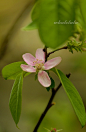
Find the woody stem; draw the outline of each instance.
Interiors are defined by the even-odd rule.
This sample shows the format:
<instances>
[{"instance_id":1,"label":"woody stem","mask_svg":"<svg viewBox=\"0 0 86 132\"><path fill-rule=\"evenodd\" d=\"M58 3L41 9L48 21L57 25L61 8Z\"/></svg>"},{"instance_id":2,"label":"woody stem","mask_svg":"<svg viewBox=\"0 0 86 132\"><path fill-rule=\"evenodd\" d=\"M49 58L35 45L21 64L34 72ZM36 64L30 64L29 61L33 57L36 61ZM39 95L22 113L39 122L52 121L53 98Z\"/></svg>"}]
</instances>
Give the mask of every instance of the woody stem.
<instances>
[{"instance_id":1,"label":"woody stem","mask_svg":"<svg viewBox=\"0 0 86 132\"><path fill-rule=\"evenodd\" d=\"M54 88L52 89L52 93L48 103L45 109L39 119L33 131L33 132L37 132L38 129L40 125L48 111L54 104L53 102L52 102L57 92L60 88L62 86L61 81L60 84L56 87L58 88ZM47 53L47 48L46 46L43 50L45 53L45 62L46 62L48 57L49 57ZM65 76L67 76L69 79L70 75L71 74L69 74ZM53 51L52 53L54 53ZM66 49L66 48L65 47L65 49ZM50 52L50 54L51 54L51 53Z\"/></svg>"}]
</instances>

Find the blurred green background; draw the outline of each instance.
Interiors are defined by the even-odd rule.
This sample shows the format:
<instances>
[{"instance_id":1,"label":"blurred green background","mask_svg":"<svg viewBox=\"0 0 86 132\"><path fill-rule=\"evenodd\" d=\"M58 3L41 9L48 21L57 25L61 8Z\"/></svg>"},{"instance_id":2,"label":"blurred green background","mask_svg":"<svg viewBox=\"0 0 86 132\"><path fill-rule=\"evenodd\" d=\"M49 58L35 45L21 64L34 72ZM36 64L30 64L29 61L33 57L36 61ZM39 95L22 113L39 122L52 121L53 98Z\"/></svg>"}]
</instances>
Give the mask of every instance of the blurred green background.
<instances>
[{"instance_id":1,"label":"blurred green background","mask_svg":"<svg viewBox=\"0 0 86 132\"><path fill-rule=\"evenodd\" d=\"M41 114L45 108L49 99L51 92L47 92L45 88L42 87L39 83L39 82L34 80L34 74L30 74L28 77L24 78L22 103L22 109L21 116L18 127L19 125L20 130L16 128L16 126L13 120L10 112L8 102L9 104L9 99L11 90L13 83L13 81L8 80L4 80L1 74L1 71L4 66L10 63L17 61L21 61L22 59L22 54L28 52L34 55L37 48L44 48L44 46L40 40L37 30L31 31L25 32L27 31L22 31L22 27L26 26L27 25L31 22L30 14L35 0L7 0L2 0L4 1L0 1L0 132L32 132ZM54 128L59 129L63 129L63 131L61 132L86 132L86 126L82 129L68 98L63 88L62 86L54 99L55 105L50 109L39 128L38 132L47 132L45 128L49 129ZM58 66L57 68L61 70L66 74L67 73L71 73L71 75L70 79L75 86L79 92L83 100L83 101L86 108L86 57L86 53L78 53L74 52L74 54L71 53L67 50L62 50L51 55L49 58L50 59L57 56L61 56L62 57L62 61ZM51 73L53 78L55 79L56 85L56 87L59 83L59 82L58 78L52 73ZM51 51L51 49L48 50Z\"/></svg>"}]
</instances>

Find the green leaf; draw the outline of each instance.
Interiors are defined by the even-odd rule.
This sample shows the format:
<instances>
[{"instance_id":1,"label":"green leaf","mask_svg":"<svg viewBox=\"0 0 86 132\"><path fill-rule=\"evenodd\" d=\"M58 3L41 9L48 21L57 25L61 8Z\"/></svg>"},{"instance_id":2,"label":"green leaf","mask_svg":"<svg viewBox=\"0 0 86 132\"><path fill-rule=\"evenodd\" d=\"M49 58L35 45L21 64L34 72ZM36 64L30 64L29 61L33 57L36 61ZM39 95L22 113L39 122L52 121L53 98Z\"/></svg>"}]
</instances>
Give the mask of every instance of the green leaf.
<instances>
[{"instance_id":1,"label":"green leaf","mask_svg":"<svg viewBox=\"0 0 86 132\"><path fill-rule=\"evenodd\" d=\"M40 10L40 0L38 0L35 4L33 8L31 13L31 17L32 21L33 21L37 22L39 18Z\"/></svg>"},{"instance_id":2,"label":"green leaf","mask_svg":"<svg viewBox=\"0 0 86 132\"><path fill-rule=\"evenodd\" d=\"M69 51L73 53L73 50L76 50L78 53L78 51L82 52L84 47L84 43L82 42L78 42L74 39L69 41L68 42L67 46L69 50Z\"/></svg>"},{"instance_id":3,"label":"green leaf","mask_svg":"<svg viewBox=\"0 0 86 132\"><path fill-rule=\"evenodd\" d=\"M79 41L86 40L86 0L79 0L78 3L79 3L80 11L81 11L82 19L81 23L82 29L81 40Z\"/></svg>"},{"instance_id":4,"label":"green leaf","mask_svg":"<svg viewBox=\"0 0 86 132\"><path fill-rule=\"evenodd\" d=\"M85 126L86 116L85 112L85 108L81 98L78 92L74 86L71 82L60 70L54 69L53 70L56 74L57 75L58 75L62 84L65 91L68 96L68 98L69 98L72 105L79 120L83 128Z\"/></svg>"},{"instance_id":5,"label":"green leaf","mask_svg":"<svg viewBox=\"0 0 86 132\"><path fill-rule=\"evenodd\" d=\"M51 85L45 89L47 89L47 91L48 91L53 88L55 88L55 82L50 76L51 81Z\"/></svg>"},{"instance_id":6,"label":"green leaf","mask_svg":"<svg viewBox=\"0 0 86 132\"><path fill-rule=\"evenodd\" d=\"M35 79L36 81L38 77L38 73L36 73L35 75Z\"/></svg>"},{"instance_id":7,"label":"green leaf","mask_svg":"<svg viewBox=\"0 0 86 132\"><path fill-rule=\"evenodd\" d=\"M86 26L85 22L86 24L84 17L85 15L86 17L85 12L85 10L83 9L86 9L86 0L85 1L83 0L84 1L80 0L75 1L77 2L76 11L76 16L75 20L79 23L75 24L75 33L80 35L78 35L79 37L80 42L81 41L85 41L86 37ZM85 8L82 7L84 6ZM75 34L74 36L76 36ZM83 15L83 13L84 13L84 14Z\"/></svg>"},{"instance_id":8,"label":"green leaf","mask_svg":"<svg viewBox=\"0 0 86 132\"><path fill-rule=\"evenodd\" d=\"M22 98L22 92L23 78L23 74L21 73L19 74L18 74L16 78L13 86L12 89L9 102L9 105L12 116L17 126L17 124L18 124L21 112L21 108Z\"/></svg>"},{"instance_id":9,"label":"green leaf","mask_svg":"<svg viewBox=\"0 0 86 132\"><path fill-rule=\"evenodd\" d=\"M24 77L25 76L30 74L31 73L27 73L22 70L20 66L22 64L26 64L26 63L22 61L20 62L15 62L5 66L2 70L2 74L5 79L15 80L16 76L20 73L23 72Z\"/></svg>"},{"instance_id":10,"label":"green leaf","mask_svg":"<svg viewBox=\"0 0 86 132\"><path fill-rule=\"evenodd\" d=\"M26 31L31 30L37 29L38 28L36 22L34 21L30 23L30 24L23 28L22 29Z\"/></svg>"},{"instance_id":11,"label":"green leaf","mask_svg":"<svg viewBox=\"0 0 86 132\"><path fill-rule=\"evenodd\" d=\"M56 48L60 46L73 34L74 24L70 24L70 22L73 22L75 21L75 1L73 0L69 1L71 0L64 0L66 1L62 0L42 0L38 1L40 2L39 6L37 5L39 10L37 12L38 15L36 15L33 18L37 19L38 18L38 23L37 22L39 34L42 41L46 46L47 47ZM39 17L37 16L39 15L40 16ZM69 24L66 23L68 23L69 21ZM39 12L40 12L39 14L38 13ZM64 23L61 23L62 22Z\"/></svg>"},{"instance_id":12,"label":"green leaf","mask_svg":"<svg viewBox=\"0 0 86 132\"><path fill-rule=\"evenodd\" d=\"M86 0L79 0L78 3L79 1L79 5L81 9L81 14L83 19L84 25L81 25L85 27L85 31L86 29Z\"/></svg>"},{"instance_id":13,"label":"green leaf","mask_svg":"<svg viewBox=\"0 0 86 132\"><path fill-rule=\"evenodd\" d=\"M32 10L31 15L32 22L30 24L23 28L23 30L27 31L28 30L33 30L38 28L38 25L37 25L39 14L40 12L38 7L40 7L40 3L41 2L37 1L34 6Z\"/></svg>"}]
</instances>

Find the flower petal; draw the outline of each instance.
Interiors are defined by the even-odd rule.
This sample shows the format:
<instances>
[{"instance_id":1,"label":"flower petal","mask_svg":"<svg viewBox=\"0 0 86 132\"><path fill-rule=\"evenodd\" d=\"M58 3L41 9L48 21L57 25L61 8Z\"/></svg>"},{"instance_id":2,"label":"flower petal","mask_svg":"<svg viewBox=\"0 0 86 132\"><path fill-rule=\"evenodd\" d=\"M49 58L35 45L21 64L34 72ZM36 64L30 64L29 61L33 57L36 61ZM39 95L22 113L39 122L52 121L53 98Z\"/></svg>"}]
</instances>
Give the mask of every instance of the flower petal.
<instances>
[{"instance_id":1,"label":"flower petal","mask_svg":"<svg viewBox=\"0 0 86 132\"><path fill-rule=\"evenodd\" d=\"M41 70L38 74L38 81L45 87L49 87L51 85L51 81L47 73L48 72L42 71Z\"/></svg>"},{"instance_id":2,"label":"flower petal","mask_svg":"<svg viewBox=\"0 0 86 132\"><path fill-rule=\"evenodd\" d=\"M35 61L35 57L29 53L25 53L23 56L24 61L29 65L34 66L34 63L33 62Z\"/></svg>"},{"instance_id":3,"label":"flower petal","mask_svg":"<svg viewBox=\"0 0 86 132\"><path fill-rule=\"evenodd\" d=\"M60 58L62 57L56 57L48 61L44 64L45 68L45 70L48 70L54 67L60 63L62 59Z\"/></svg>"},{"instance_id":4,"label":"flower petal","mask_svg":"<svg viewBox=\"0 0 86 132\"><path fill-rule=\"evenodd\" d=\"M43 49L40 48L36 50L36 59L41 60L44 62L45 62L45 51L44 53Z\"/></svg>"},{"instance_id":5,"label":"flower petal","mask_svg":"<svg viewBox=\"0 0 86 132\"><path fill-rule=\"evenodd\" d=\"M23 71L30 72L36 72L36 69L34 67L27 65L21 64L21 67Z\"/></svg>"}]
</instances>

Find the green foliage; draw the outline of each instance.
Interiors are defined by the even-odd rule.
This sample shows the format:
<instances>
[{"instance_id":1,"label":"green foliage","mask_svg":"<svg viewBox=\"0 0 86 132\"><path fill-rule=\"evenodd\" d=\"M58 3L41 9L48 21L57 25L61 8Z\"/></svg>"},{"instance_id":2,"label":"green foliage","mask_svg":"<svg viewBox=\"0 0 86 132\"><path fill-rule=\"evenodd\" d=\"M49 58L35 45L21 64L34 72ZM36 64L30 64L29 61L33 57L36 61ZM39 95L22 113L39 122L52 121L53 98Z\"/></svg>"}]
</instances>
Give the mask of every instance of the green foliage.
<instances>
[{"instance_id":1,"label":"green foliage","mask_svg":"<svg viewBox=\"0 0 86 132\"><path fill-rule=\"evenodd\" d=\"M18 74L16 78L13 86L12 89L9 102L9 105L12 116L17 126L17 124L18 124L21 112L21 108L22 98L22 92L23 78L23 74L21 73L19 74Z\"/></svg>"},{"instance_id":2,"label":"green foliage","mask_svg":"<svg viewBox=\"0 0 86 132\"><path fill-rule=\"evenodd\" d=\"M48 47L55 48L60 46L72 35L72 31L74 27L74 24L66 24L65 20L66 21L68 22L71 21L73 22L75 19L74 4L74 0L71 1L67 0L63 1L65 0L58 1L60 0L51 1L53 0L41 0L40 9L39 24L38 22L39 29L38 27L40 37L43 43ZM62 22L64 23L61 23Z\"/></svg>"},{"instance_id":3,"label":"green foliage","mask_svg":"<svg viewBox=\"0 0 86 132\"><path fill-rule=\"evenodd\" d=\"M36 73L35 75L35 79L36 81L38 77L38 73Z\"/></svg>"},{"instance_id":4,"label":"green foliage","mask_svg":"<svg viewBox=\"0 0 86 132\"><path fill-rule=\"evenodd\" d=\"M75 9L76 13L76 19L78 23L78 24L75 25L75 30L77 30L76 33L78 33L80 35L79 38L80 41L85 41L86 39L86 12L85 14L86 10L86 0L82 0L84 1L80 0L75 1L77 2L76 11Z\"/></svg>"},{"instance_id":5,"label":"green foliage","mask_svg":"<svg viewBox=\"0 0 86 132\"><path fill-rule=\"evenodd\" d=\"M78 0L79 4L81 12L81 13L83 20L83 25L82 25L84 29L85 27L85 30L84 30L86 34L86 0L79 0L79 2Z\"/></svg>"},{"instance_id":6,"label":"green foliage","mask_svg":"<svg viewBox=\"0 0 86 132\"><path fill-rule=\"evenodd\" d=\"M74 86L71 82L61 71L54 68L55 69L51 69L57 74L55 75L59 76L59 78L67 95L68 95L68 99L69 98L72 105L79 120L83 128L85 126L86 118L85 108L81 98L78 92Z\"/></svg>"},{"instance_id":7,"label":"green foliage","mask_svg":"<svg viewBox=\"0 0 86 132\"><path fill-rule=\"evenodd\" d=\"M30 24L23 28L22 29L26 31L31 30L37 29L37 24L35 22L31 22Z\"/></svg>"},{"instance_id":8,"label":"green foliage","mask_svg":"<svg viewBox=\"0 0 86 132\"><path fill-rule=\"evenodd\" d=\"M26 31L31 30L37 29L38 27L37 22L38 24L38 19L40 11L39 12L40 3L41 2L37 1L32 10L31 14L32 22L22 29Z\"/></svg>"},{"instance_id":9,"label":"green foliage","mask_svg":"<svg viewBox=\"0 0 86 132\"><path fill-rule=\"evenodd\" d=\"M79 40L83 42L78 42L74 39L75 40L70 40L67 45L69 51L73 53L73 50L80 51L81 53L86 46L85 42L86 34L86 0L76 0L78 1L72 0L37 0L37 1L34 7L33 7L31 15L32 21L30 24L23 28L23 30L27 31L29 30L38 29L39 34L40 38L46 47L54 48L58 48L58 47L63 45L64 42L68 40L68 38L72 36L75 38L77 38L76 34L80 35ZM18 124L21 112L22 93L23 77L24 75L24 77L30 74L23 71L20 66L21 64L25 64L25 62L14 62L4 67L2 71L2 74L5 79L10 79L15 80L11 93L9 103L10 110L13 118L17 126L17 124ZM78 118L83 128L83 125L84 127L86 121L86 117L84 105L80 96L78 92L74 86L71 82L61 71L54 68L53 67L53 72L55 72L58 77L59 77L65 91L68 96ZM47 91L55 87L55 83L53 79L51 77L51 86L47 88L46 87ZM77 20L78 22L78 24L72 23ZM35 81L37 78L37 73L35 76Z\"/></svg>"},{"instance_id":10,"label":"green foliage","mask_svg":"<svg viewBox=\"0 0 86 132\"><path fill-rule=\"evenodd\" d=\"M31 17L32 21L35 21L33 22L38 23L38 21L40 13L40 0L38 0L34 6L31 13Z\"/></svg>"},{"instance_id":11,"label":"green foliage","mask_svg":"<svg viewBox=\"0 0 86 132\"><path fill-rule=\"evenodd\" d=\"M86 37L86 4L86 0L76 0L78 1L73 0L69 1L71 0L37 0L37 1L34 6L32 10L31 15L32 23L31 23L23 29L26 30L32 30L38 28L38 30L40 38L45 45L46 47L55 48L59 48L57 47L62 46L63 43L68 40L69 37L72 36L75 38L76 38L76 34L79 35L79 40L81 41L85 41ZM71 53L72 52L74 51L70 49ZM74 47L76 51L77 49L78 48L76 48ZM78 49L81 50L79 47Z\"/></svg>"},{"instance_id":12,"label":"green foliage","mask_svg":"<svg viewBox=\"0 0 86 132\"><path fill-rule=\"evenodd\" d=\"M80 41L84 41L85 39L85 34L83 26L84 24L82 13L80 7L81 6L80 1L77 0L76 3L76 10L75 8L76 15L75 19L77 23L76 25L75 23L74 36L75 36L79 35L78 36ZM76 34L77 34L77 35L76 35Z\"/></svg>"},{"instance_id":13,"label":"green foliage","mask_svg":"<svg viewBox=\"0 0 86 132\"><path fill-rule=\"evenodd\" d=\"M73 50L76 50L78 53L78 51L82 52L86 46L86 44L83 42L78 42L74 39L69 41L68 42L67 46L70 52L73 53Z\"/></svg>"},{"instance_id":14,"label":"green foliage","mask_svg":"<svg viewBox=\"0 0 86 132\"><path fill-rule=\"evenodd\" d=\"M75 18L75 4L74 0L64 0L66 1L62 0L61 1L55 0L56 1L48 0L38 0L33 8L31 15L31 16L33 22L24 29L29 30L34 29L34 25L37 25L39 34L42 41L45 45L47 47L56 48L63 44L69 37L73 34L72 31L74 28L74 24L70 24L70 22L74 22ZM59 22L63 22L63 24L61 23Z\"/></svg>"},{"instance_id":15,"label":"green foliage","mask_svg":"<svg viewBox=\"0 0 86 132\"><path fill-rule=\"evenodd\" d=\"M26 76L30 74L31 73L27 73L23 71L22 70L20 66L21 64L25 64L26 63L22 61L20 62L15 62L5 66L2 70L2 74L5 79L15 80L16 76L20 73L22 72L24 77L25 76Z\"/></svg>"},{"instance_id":16,"label":"green foliage","mask_svg":"<svg viewBox=\"0 0 86 132\"><path fill-rule=\"evenodd\" d=\"M55 81L51 78L53 77L50 77L51 81L51 85L45 89L47 89L47 91L48 91L53 88L55 88Z\"/></svg>"}]
</instances>

